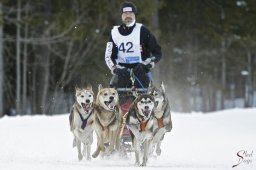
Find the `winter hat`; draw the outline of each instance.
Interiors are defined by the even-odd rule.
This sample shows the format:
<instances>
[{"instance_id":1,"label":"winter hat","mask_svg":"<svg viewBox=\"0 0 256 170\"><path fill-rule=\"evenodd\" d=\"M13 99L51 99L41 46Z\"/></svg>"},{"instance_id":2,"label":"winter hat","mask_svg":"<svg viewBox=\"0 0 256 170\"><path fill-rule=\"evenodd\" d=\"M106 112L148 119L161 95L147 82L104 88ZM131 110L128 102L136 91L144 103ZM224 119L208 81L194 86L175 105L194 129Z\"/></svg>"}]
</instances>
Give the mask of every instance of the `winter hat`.
<instances>
[{"instance_id":1,"label":"winter hat","mask_svg":"<svg viewBox=\"0 0 256 170\"><path fill-rule=\"evenodd\" d=\"M120 10L121 14L125 12L135 12L133 13L137 14L137 8L134 3L130 2L125 2L121 5Z\"/></svg>"}]
</instances>

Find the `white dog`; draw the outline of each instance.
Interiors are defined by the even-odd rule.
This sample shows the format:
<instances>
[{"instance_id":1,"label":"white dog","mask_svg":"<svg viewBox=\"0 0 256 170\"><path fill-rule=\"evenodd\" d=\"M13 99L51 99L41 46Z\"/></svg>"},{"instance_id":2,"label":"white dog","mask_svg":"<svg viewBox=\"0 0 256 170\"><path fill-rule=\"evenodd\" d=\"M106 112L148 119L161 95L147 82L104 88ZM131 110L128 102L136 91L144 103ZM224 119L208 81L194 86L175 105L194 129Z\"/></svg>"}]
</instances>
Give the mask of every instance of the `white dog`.
<instances>
[{"instance_id":1,"label":"white dog","mask_svg":"<svg viewBox=\"0 0 256 170\"><path fill-rule=\"evenodd\" d=\"M73 145L73 147L77 147L78 155L78 159L82 161L83 155L89 160L91 159L91 145L93 141L93 120L94 122L93 115L93 110L94 94L91 86L87 86L89 87L81 88L76 88L76 100L73 106L71 113L69 117L70 125L70 129L72 132L74 136ZM81 142L83 145L83 154L82 156L81 147Z\"/></svg>"}]
</instances>

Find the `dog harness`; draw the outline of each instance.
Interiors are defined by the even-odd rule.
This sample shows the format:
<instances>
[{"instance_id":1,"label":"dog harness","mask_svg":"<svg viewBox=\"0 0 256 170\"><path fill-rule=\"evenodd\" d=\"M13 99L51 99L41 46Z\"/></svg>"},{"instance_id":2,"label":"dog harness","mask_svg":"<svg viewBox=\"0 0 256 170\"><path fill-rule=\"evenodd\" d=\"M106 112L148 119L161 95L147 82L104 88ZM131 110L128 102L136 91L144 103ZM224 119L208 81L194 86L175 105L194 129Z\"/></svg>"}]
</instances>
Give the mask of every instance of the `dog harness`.
<instances>
[{"instance_id":1,"label":"dog harness","mask_svg":"<svg viewBox=\"0 0 256 170\"><path fill-rule=\"evenodd\" d=\"M143 117L141 121L138 117L138 119L140 123L140 130L141 132L146 130L146 127L148 122L152 117L151 115L149 119L148 117L148 120L144 120Z\"/></svg>"},{"instance_id":2,"label":"dog harness","mask_svg":"<svg viewBox=\"0 0 256 170\"><path fill-rule=\"evenodd\" d=\"M79 115L82 121L81 129L85 130L83 129L86 127L87 123L87 121L92 114L93 112L93 108L89 113L88 117L87 118L83 118L82 114L79 112Z\"/></svg>"},{"instance_id":3,"label":"dog harness","mask_svg":"<svg viewBox=\"0 0 256 170\"><path fill-rule=\"evenodd\" d=\"M140 131L145 131L147 123L147 121L141 121L140 124Z\"/></svg>"},{"instance_id":4,"label":"dog harness","mask_svg":"<svg viewBox=\"0 0 256 170\"><path fill-rule=\"evenodd\" d=\"M163 128L164 126L163 121L163 117L161 118L158 119L157 117L156 120L157 118L158 128Z\"/></svg>"},{"instance_id":5,"label":"dog harness","mask_svg":"<svg viewBox=\"0 0 256 170\"><path fill-rule=\"evenodd\" d=\"M166 110L165 108L163 116L160 118L156 118L158 117L154 116L157 120L158 126L158 128L163 128L164 127L163 118L165 114ZM165 101L165 100L164 99L164 101Z\"/></svg>"},{"instance_id":6,"label":"dog harness","mask_svg":"<svg viewBox=\"0 0 256 170\"><path fill-rule=\"evenodd\" d=\"M115 107L114 110L115 114L107 126L102 125L101 121L100 120L99 116L96 117L96 121L99 121L99 123L103 130L107 130L111 124L113 124L116 120L117 122L118 116L118 110L117 109L119 108ZM99 107L101 107L96 105L94 109L95 109L96 112L100 112Z\"/></svg>"}]
</instances>

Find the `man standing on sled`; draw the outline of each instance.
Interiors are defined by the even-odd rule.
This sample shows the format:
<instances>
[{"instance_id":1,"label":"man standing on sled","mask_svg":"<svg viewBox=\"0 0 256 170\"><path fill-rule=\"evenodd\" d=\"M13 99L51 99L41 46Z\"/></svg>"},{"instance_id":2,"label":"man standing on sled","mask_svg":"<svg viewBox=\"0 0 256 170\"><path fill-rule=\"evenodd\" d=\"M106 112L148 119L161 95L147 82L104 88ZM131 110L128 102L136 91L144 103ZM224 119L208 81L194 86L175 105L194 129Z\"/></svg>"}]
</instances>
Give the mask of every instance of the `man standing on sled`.
<instances>
[{"instance_id":1,"label":"man standing on sled","mask_svg":"<svg viewBox=\"0 0 256 170\"><path fill-rule=\"evenodd\" d=\"M130 79L130 73L132 69L134 74L135 80L134 85L138 88L147 88L149 84L150 80L149 75L150 71L161 58L162 54L160 45L157 43L156 39L152 33L144 26L140 23L136 23L136 19L137 9L135 5L131 2L124 2L121 6L120 11L121 13L122 25L118 26L114 26L111 32L110 40L107 44L105 55L105 61L111 72L114 75L111 81L110 85L115 87L122 88L129 88L133 85Z\"/></svg>"}]
</instances>

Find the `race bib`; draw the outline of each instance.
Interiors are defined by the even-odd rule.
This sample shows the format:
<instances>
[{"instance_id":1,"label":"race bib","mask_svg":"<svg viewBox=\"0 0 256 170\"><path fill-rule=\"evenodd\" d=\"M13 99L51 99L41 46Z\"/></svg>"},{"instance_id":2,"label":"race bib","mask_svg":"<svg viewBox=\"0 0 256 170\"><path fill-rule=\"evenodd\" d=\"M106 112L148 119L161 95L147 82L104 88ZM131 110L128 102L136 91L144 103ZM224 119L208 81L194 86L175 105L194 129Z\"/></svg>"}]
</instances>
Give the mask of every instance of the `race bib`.
<instances>
[{"instance_id":1,"label":"race bib","mask_svg":"<svg viewBox=\"0 0 256 170\"><path fill-rule=\"evenodd\" d=\"M140 63L141 61L139 56L134 56L130 57L125 57L125 63L130 64L136 63Z\"/></svg>"},{"instance_id":2,"label":"race bib","mask_svg":"<svg viewBox=\"0 0 256 170\"><path fill-rule=\"evenodd\" d=\"M136 25L133 30L132 33L127 36L124 36L119 33L118 28L116 25L112 30L112 36L113 40L116 45L118 49L118 52L116 62L119 63L124 63L128 64L141 63L142 61L141 51L140 38L140 32L142 24L136 23Z\"/></svg>"}]
</instances>

